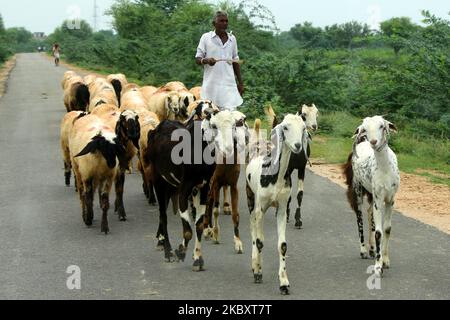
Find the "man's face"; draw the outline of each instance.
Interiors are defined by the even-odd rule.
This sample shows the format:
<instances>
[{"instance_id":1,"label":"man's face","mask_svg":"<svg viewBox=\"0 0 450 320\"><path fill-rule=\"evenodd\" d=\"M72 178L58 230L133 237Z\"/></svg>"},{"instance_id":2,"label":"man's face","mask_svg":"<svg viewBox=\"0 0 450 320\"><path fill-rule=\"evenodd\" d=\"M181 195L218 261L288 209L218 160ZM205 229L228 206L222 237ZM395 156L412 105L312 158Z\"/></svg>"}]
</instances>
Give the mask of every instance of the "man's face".
<instances>
[{"instance_id":1,"label":"man's face","mask_svg":"<svg viewBox=\"0 0 450 320\"><path fill-rule=\"evenodd\" d=\"M215 26L216 30L221 31L225 31L228 29L228 25L229 21L227 16L218 16L215 21Z\"/></svg>"}]
</instances>

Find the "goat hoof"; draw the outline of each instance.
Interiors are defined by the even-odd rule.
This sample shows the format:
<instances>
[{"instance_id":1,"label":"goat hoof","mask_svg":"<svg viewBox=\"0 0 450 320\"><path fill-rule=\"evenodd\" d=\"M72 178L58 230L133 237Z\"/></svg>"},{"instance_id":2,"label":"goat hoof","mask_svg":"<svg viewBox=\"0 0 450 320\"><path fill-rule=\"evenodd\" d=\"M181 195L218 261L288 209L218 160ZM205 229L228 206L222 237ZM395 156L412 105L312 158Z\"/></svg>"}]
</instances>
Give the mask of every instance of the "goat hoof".
<instances>
[{"instance_id":1,"label":"goat hoof","mask_svg":"<svg viewBox=\"0 0 450 320\"><path fill-rule=\"evenodd\" d=\"M158 251L163 251L164 249L164 242L161 240L159 240L157 244L156 249Z\"/></svg>"},{"instance_id":2,"label":"goat hoof","mask_svg":"<svg viewBox=\"0 0 450 320\"><path fill-rule=\"evenodd\" d=\"M175 258L173 252L169 252L168 254L165 254L165 262L167 263L171 263L175 262Z\"/></svg>"},{"instance_id":3,"label":"goat hoof","mask_svg":"<svg viewBox=\"0 0 450 320\"><path fill-rule=\"evenodd\" d=\"M102 226L101 231L103 233L105 233L105 235L108 235L109 231L110 231L108 226Z\"/></svg>"},{"instance_id":4,"label":"goat hoof","mask_svg":"<svg viewBox=\"0 0 450 320\"><path fill-rule=\"evenodd\" d=\"M119 216L119 220L122 222L128 221L127 220L127 219L126 215L122 216Z\"/></svg>"},{"instance_id":5,"label":"goat hoof","mask_svg":"<svg viewBox=\"0 0 450 320\"><path fill-rule=\"evenodd\" d=\"M254 274L254 280L255 284L259 284L263 283L263 275L261 274Z\"/></svg>"},{"instance_id":6,"label":"goat hoof","mask_svg":"<svg viewBox=\"0 0 450 320\"><path fill-rule=\"evenodd\" d=\"M184 262L185 258L186 258L186 254L185 250L180 247L180 249L176 249L175 252L176 258L177 256L178 261Z\"/></svg>"},{"instance_id":7,"label":"goat hoof","mask_svg":"<svg viewBox=\"0 0 450 320\"><path fill-rule=\"evenodd\" d=\"M281 285L280 290L281 295L288 295L290 294L289 290L290 286L282 286Z\"/></svg>"},{"instance_id":8,"label":"goat hoof","mask_svg":"<svg viewBox=\"0 0 450 320\"><path fill-rule=\"evenodd\" d=\"M225 216L229 216L232 215L232 211L229 209L224 209L224 212L223 212Z\"/></svg>"},{"instance_id":9,"label":"goat hoof","mask_svg":"<svg viewBox=\"0 0 450 320\"><path fill-rule=\"evenodd\" d=\"M375 251L371 250L370 249L369 254L370 258L373 259L377 256L376 255Z\"/></svg>"},{"instance_id":10,"label":"goat hoof","mask_svg":"<svg viewBox=\"0 0 450 320\"><path fill-rule=\"evenodd\" d=\"M195 260L193 266L193 271L196 272L204 271L204 261L202 257L199 257L199 259Z\"/></svg>"},{"instance_id":11,"label":"goat hoof","mask_svg":"<svg viewBox=\"0 0 450 320\"><path fill-rule=\"evenodd\" d=\"M302 229L303 224L302 221L296 221L295 226L297 229Z\"/></svg>"},{"instance_id":12,"label":"goat hoof","mask_svg":"<svg viewBox=\"0 0 450 320\"><path fill-rule=\"evenodd\" d=\"M361 259L365 259L364 260L369 258L367 252L360 252L360 255Z\"/></svg>"}]
</instances>

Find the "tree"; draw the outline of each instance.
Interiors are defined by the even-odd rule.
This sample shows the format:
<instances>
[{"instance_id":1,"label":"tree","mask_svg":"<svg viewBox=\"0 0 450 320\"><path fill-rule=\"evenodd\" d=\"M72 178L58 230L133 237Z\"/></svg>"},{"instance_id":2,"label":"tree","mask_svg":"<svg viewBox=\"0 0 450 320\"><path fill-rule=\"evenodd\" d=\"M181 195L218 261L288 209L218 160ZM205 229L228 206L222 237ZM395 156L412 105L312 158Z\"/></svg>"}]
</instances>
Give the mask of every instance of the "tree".
<instances>
[{"instance_id":1,"label":"tree","mask_svg":"<svg viewBox=\"0 0 450 320\"><path fill-rule=\"evenodd\" d=\"M327 26L325 30L326 37L331 44L335 48L350 48L353 42L353 39L357 38L361 39L367 37L371 34L369 26L366 24L361 24L355 21L351 21L340 25L335 24L329 27Z\"/></svg>"},{"instance_id":2,"label":"tree","mask_svg":"<svg viewBox=\"0 0 450 320\"><path fill-rule=\"evenodd\" d=\"M5 33L5 29L3 19L1 13L0 16L0 36L4 34Z\"/></svg>"},{"instance_id":3,"label":"tree","mask_svg":"<svg viewBox=\"0 0 450 320\"><path fill-rule=\"evenodd\" d=\"M407 17L400 17L396 18L392 18L381 23L380 28L383 34L389 39L388 44L393 48L396 55L398 55L399 51L404 47L404 40L410 38L410 36L419 30L419 26L411 22L411 19Z\"/></svg>"},{"instance_id":4,"label":"tree","mask_svg":"<svg viewBox=\"0 0 450 320\"><path fill-rule=\"evenodd\" d=\"M171 14L178 8L189 1L185 0L139 0L139 2L154 6L159 9L163 10L166 14L170 15Z\"/></svg>"},{"instance_id":5,"label":"tree","mask_svg":"<svg viewBox=\"0 0 450 320\"><path fill-rule=\"evenodd\" d=\"M311 22L305 22L302 24L297 24L293 27L289 31L293 38L300 42L304 47L316 47L320 44L323 37L323 30L319 27L314 27Z\"/></svg>"}]
</instances>

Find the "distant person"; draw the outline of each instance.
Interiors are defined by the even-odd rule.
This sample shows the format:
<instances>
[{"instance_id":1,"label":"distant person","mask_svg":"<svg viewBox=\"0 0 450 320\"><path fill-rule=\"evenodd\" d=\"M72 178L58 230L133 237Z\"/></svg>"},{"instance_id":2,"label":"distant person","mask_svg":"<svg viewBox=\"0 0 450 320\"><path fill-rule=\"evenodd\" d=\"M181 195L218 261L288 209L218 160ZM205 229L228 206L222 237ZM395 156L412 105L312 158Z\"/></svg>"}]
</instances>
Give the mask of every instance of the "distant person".
<instances>
[{"instance_id":1,"label":"distant person","mask_svg":"<svg viewBox=\"0 0 450 320\"><path fill-rule=\"evenodd\" d=\"M229 22L227 13L221 11L217 11L212 22L216 30L204 34L201 38L197 49L196 58L196 64L204 66L204 75L201 93L201 98L213 101L221 110L227 109L232 111L243 104L242 96L244 91L244 85L242 79L240 70L237 41L235 36L227 32ZM235 82L237 78L238 84Z\"/></svg>"},{"instance_id":2,"label":"distant person","mask_svg":"<svg viewBox=\"0 0 450 320\"><path fill-rule=\"evenodd\" d=\"M55 66L59 66L60 58L60 48L59 44L55 43L53 46L52 50L54 58L55 58Z\"/></svg>"}]
</instances>

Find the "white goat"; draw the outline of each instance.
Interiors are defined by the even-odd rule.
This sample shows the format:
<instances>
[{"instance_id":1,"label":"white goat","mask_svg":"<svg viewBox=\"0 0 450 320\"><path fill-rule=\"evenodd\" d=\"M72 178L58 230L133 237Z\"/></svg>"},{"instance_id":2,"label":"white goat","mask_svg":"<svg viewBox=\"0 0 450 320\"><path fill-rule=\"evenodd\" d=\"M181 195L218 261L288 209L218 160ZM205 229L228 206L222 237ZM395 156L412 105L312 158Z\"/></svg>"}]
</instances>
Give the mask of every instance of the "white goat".
<instances>
[{"instance_id":1,"label":"white goat","mask_svg":"<svg viewBox=\"0 0 450 320\"><path fill-rule=\"evenodd\" d=\"M277 139L272 157L266 156L260 156L251 160L247 168L246 176L247 180L247 197L251 218L252 250L252 266L255 283L262 283L262 261L261 254L263 246L264 237L263 230L263 218L266 211L269 207L274 206L278 208L277 222L278 236L279 264L279 272L280 290L283 295L289 294L289 282L286 270L286 254L287 250L286 237L286 226L287 222L286 209L291 189L291 178L286 176L291 153L299 153L307 143L308 135L305 124L301 116L297 115L288 114L283 121L272 130L272 137Z\"/></svg>"},{"instance_id":2,"label":"white goat","mask_svg":"<svg viewBox=\"0 0 450 320\"><path fill-rule=\"evenodd\" d=\"M368 211L369 217L369 234L370 256L376 257L375 274L380 277L384 268L390 268L389 251L388 245L391 231L391 218L395 195L399 187L400 179L396 155L387 144L390 131L396 132L397 130L393 124L379 116L365 118L355 133L354 151L349 157L345 169L348 187L347 195L352 208L356 212L360 243L360 254L363 259L368 258L364 238L362 211L363 197L367 194L370 205Z\"/></svg>"}]
</instances>

